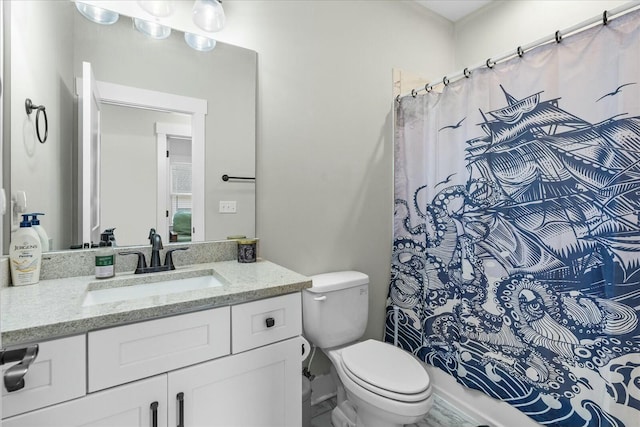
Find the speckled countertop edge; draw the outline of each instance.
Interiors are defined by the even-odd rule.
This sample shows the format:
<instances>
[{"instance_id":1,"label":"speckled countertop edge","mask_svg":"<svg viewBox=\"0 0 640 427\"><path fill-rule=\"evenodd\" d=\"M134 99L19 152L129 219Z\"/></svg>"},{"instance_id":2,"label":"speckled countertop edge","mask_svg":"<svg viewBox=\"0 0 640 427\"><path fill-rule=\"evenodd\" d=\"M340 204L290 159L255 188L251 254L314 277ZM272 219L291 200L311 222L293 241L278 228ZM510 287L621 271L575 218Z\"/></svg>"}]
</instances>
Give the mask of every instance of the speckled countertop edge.
<instances>
[{"instance_id":1,"label":"speckled countertop edge","mask_svg":"<svg viewBox=\"0 0 640 427\"><path fill-rule=\"evenodd\" d=\"M85 307L83 303L90 284L96 281L93 276L82 276L47 280L43 280L39 284L19 287L6 287L1 290L2 339L3 347L83 333L93 330L215 307L241 303L298 291L311 286L311 279L265 260L259 260L255 263L243 264L236 261L226 261L198 264L181 268L186 272L199 269L212 269L224 284L218 287L128 300ZM130 272L102 282L123 280L134 276ZM152 275L139 275L145 279ZM162 275L167 273L151 273L157 275Z\"/></svg>"}]
</instances>

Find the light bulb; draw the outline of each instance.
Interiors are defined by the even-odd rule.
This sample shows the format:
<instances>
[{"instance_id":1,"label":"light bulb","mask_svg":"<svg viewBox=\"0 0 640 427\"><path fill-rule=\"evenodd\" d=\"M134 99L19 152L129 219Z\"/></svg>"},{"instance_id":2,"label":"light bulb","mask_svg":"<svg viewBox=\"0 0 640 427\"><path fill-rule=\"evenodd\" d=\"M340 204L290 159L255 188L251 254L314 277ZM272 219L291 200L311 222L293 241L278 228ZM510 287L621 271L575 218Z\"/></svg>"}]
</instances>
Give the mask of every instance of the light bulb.
<instances>
[{"instance_id":1,"label":"light bulb","mask_svg":"<svg viewBox=\"0 0 640 427\"><path fill-rule=\"evenodd\" d=\"M214 32L219 31L224 27L226 19L221 3L217 0L196 0L192 12L194 23L203 30L209 32Z\"/></svg>"},{"instance_id":2,"label":"light bulb","mask_svg":"<svg viewBox=\"0 0 640 427\"><path fill-rule=\"evenodd\" d=\"M95 23L106 25L111 25L118 21L119 17L118 13L105 9L84 3L80 2L76 2L76 7L79 12L86 18L90 20Z\"/></svg>"},{"instance_id":3,"label":"light bulb","mask_svg":"<svg viewBox=\"0 0 640 427\"><path fill-rule=\"evenodd\" d=\"M133 18L134 25L137 30L150 37L156 39L164 39L168 37L171 33L171 28L154 22L144 20L137 18Z\"/></svg>"},{"instance_id":4,"label":"light bulb","mask_svg":"<svg viewBox=\"0 0 640 427\"><path fill-rule=\"evenodd\" d=\"M186 43L192 48L199 51L209 51L214 49L216 45L216 40L203 36L187 32L184 36Z\"/></svg>"},{"instance_id":5,"label":"light bulb","mask_svg":"<svg viewBox=\"0 0 640 427\"><path fill-rule=\"evenodd\" d=\"M137 2L140 7L147 12L152 15L156 17L166 17L174 13L176 6L174 0L138 0Z\"/></svg>"}]
</instances>

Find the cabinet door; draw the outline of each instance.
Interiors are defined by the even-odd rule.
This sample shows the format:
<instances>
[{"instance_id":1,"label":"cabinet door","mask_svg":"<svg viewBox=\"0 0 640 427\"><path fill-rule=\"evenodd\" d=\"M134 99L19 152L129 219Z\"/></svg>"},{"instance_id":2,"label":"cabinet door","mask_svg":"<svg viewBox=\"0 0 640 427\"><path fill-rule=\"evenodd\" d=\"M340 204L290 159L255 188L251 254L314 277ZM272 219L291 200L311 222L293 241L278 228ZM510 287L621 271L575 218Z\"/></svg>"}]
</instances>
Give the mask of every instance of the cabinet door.
<instances>
[{"instance_id":1,"label":"cabinet door","mask_svg":"<svg viewBox=\"0 0 640 427\"><path fill-rule=\"evenodd\" d=\"M39 343L39 353L24 377L25 386L21 389L10 393L2 386L2 404L4 417L9 417L83 396L86 391L86 345L85 334ZM2 366L2 374L13 365L12 363Z\"/></svg>"},{"instance_id":2,"label":"cabinet door","mask_svg":"<svg viewBox=\"0 0 640 427\"><path fill-rule=\"evenodd\" d=\"M167 427L166 416L167 411L166 398L166 390L167 382L166 375L161 375L156 377L85 396L79 399L2 420L3 427L114 427ZM154 401L157 405L154 410Z\"/></svg>"},{"instance_id":3,"label":"cabinet door","mask_svg":"<svg viewBox=\"0 0 640 427\"><path fill-rule=\"evenodd\" d=\"M301 340L297 337L291 339L243 353L204 363L169 373L169 409L168 422L170 426L179 425L182 417L186 427L299 427L301 423Z\"/></svg>"}]
</instances>

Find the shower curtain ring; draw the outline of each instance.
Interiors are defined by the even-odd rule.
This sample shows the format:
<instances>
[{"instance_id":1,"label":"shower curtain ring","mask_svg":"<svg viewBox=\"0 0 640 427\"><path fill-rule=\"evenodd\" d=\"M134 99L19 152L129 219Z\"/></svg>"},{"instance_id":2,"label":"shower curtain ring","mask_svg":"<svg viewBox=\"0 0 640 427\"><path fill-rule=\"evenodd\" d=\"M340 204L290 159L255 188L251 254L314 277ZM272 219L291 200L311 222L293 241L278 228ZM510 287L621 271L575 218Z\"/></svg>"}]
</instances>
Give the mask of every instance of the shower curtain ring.
<instances>
[{"instance_id":1,"label":"shower curtain ring","mask_svg":"<svg viewBox=\"0 0 640 427\"><path fill-rule=\"evenodd\" d=\"M399 103L400 101L400 95L398 94L395 99L395 101Z\"/></svg>"},{"instance_id":2,"label":"shower curtain ring","mask_svg":"<svg viewBox=\"0 0 640 427\"><path fill-rule=\"evenodd\" d=\"M517 49L517 53L520 58L522 58L524 54L524 51L521 46L518 46Z\"/></svg>"},{"instance_id":3,"label":"shower curtain ring","mask_svg":"<svg viewBox=\"0 0 640 427\"><path fill-rule=\"evenodd\" d=\"M442 82L445 85L443 86L448 86L450 81L447 76L444 76Z\"/></svg>"},{"instance_id":4,"label":"shower curtain ring","mask_svg":"<svg viewBox=\"0 0 640 427\"><path fill-rule=\"evenodd\" d=\"M412 89L411 94L413 98L416 98L417 96L417 91L414 89Z\"/></svg>"},{"instance_id":5,"label":"shower curtain ring","mask_svg":"<svg viewBox=\"0 0 640 427\"><path fill-rule=\"evenodd\" d=\"M491 58L488 58L486 61L486 66L491 69L495 66L495 62L492 61Z\"/></svg>"},{"instance_id":6,"label":"shower curtain ring","mask_svg":"<svg viewBox=\"0 0 640 427\"><path fill-rule=\"evenodd\" d=\"M603 13L603 25L607 25L608 23L608 13L606 9Z\"/></svg>"},{"instance_id":7,"label":"shower curtain ring","mask_svg":"<svg viewBox=\"0 0 640 427\"><path fill-rule=\"evenodd\" d=\"M432 91L433 87L428 83L426 84L425 85L425 89L427 93L428 91L428 93Z\"/></svg>"},{"instance_id":8,"label":"shower curtain ring","mask_svg":"<svg viewBox=\"0 0 640 427\"><path fill-rule=\"evenodd\" d=\"M464 76L467 78L469 78L471 75L471 71L467 68L466 67L463 71Z\"/></svg>"},{"instance_id":9,"label":"shower curtain ring","mask_svg":"<svg viewBox=\"0 0 640 427\"><path fill-rule=\"evenodd\" d=\"M562 39L562 36L559 30L557 32L556 30L555 37L555 41L558 43L560 43Z\"/></svg>"}]
</instances>

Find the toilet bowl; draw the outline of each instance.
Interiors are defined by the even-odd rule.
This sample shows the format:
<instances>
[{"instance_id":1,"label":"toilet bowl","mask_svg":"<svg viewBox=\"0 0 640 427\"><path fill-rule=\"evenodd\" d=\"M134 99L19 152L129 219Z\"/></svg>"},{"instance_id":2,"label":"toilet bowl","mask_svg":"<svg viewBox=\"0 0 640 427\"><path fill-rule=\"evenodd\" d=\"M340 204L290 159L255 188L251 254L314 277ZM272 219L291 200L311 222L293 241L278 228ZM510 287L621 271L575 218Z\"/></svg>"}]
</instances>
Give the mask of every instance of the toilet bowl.
<instances>
[{"instance_id":1,"label":"toilet bowl","mask_svg":"<svg viewBox=\"0 0 640 427\"><path fill-rule=\"evenodd\" d=\"M346 346L323 350L335 368L339 381L339 386L344 387L346 398L355 408L356 419L350 419L350 424L360 427L399 427L422 420L427 414L433 403L432 390L428 375L422 364L404 351L389 344L373 340L368 340ZM339 408L343 402L338 402Z\"/></svg>"},{"instance_id":2,"label":"toilet bowl","mask_svg":"<svg viewBox=\"0 0 640 427\"><path fill-rule=\"evenodd\" d=\"M324 352L332 363L338 390L338 404L332 415L332 421L335 427L399 427L419 421L425 417L432 405L432 390L430 380L425 368L412 354L390 344L374 340L358 341L364 333L368 316L368 295L369 277L363 273L351 271L312 275L312 287L303 291L303 324L305 337Z\"/></svg>"}]
</instances>

